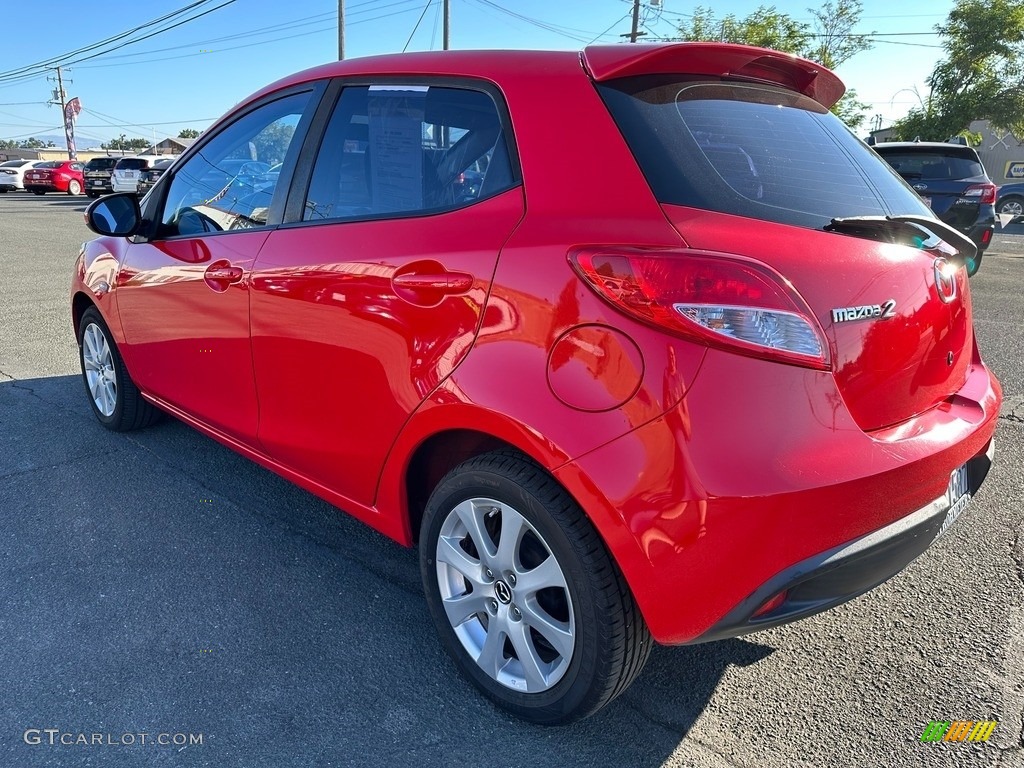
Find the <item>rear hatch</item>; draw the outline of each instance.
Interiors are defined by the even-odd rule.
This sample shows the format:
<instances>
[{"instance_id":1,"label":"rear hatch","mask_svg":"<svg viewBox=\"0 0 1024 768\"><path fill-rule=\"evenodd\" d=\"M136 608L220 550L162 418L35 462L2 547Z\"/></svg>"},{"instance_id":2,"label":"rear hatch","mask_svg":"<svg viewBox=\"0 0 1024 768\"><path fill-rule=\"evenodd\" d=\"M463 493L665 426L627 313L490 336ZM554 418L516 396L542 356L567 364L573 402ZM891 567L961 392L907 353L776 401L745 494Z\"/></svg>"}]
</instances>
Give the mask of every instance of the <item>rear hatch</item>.
<instances>
[{"instance_id":1,"label":"rear hatch","mask_svg":"<svg viewBox=\"0 0 1024 768\"><path fill-rule=\"evenodd\" d=\"M924 200L941 220L962 231L968 231L978 220L983 199L982 191L985 186L992 186L976 153L972 148L950 144L946 145L923 144L915 147L904 145L892 147L878 145L874 148Z\"/></svg>"},{"instance_id":2,"label":"rear hatch","mask_svg":"<svg viewBox=\"0 0 1024 768\"><path fill-rule=\"evenodd\" d=\"M954 252L924 230L891 225L883 217L910 214L934 223L934 216L909 186L826 109L808 96L760 80L743 82L708 75L671 75L664 63L651 74L630 74L598 82L598 89L665 212L691 251L752 259L771 267L781 285L798 293L829 344L828 362L846 405L862 429L875 430L897 424L946 400L964 384L972 358L971 310L965 271L952 257L947 264L941 258ZM877 217L855 237L851 226L828 232L835 217ZM793 59L766 55L762 73L791 86L795 78L772 74L772 64L783 72Z\"/></svg>"},{"instance_id":3,"label":"rear hatch","mask_svg":"<svg viewBox=\"0 0 1024 768\"><path fill-rule=\"evenodd\" d=\"M138 180L142 171L148 167L148 163L145 159L137 158L126 158L119 161L116 166L114 173L119 179Z\"/></svg>"},{"instance_id":4,"label":"rear hatch","mask_svg":"<svg viewBox=\"0 0 1024 768\"><path fill-rule=\"evenodd\" d=\"M112 174L118 158L95 158L87 163L84 169L84 175L86 179L105 180L109 180Z\"/></svg>"}]
</instances>

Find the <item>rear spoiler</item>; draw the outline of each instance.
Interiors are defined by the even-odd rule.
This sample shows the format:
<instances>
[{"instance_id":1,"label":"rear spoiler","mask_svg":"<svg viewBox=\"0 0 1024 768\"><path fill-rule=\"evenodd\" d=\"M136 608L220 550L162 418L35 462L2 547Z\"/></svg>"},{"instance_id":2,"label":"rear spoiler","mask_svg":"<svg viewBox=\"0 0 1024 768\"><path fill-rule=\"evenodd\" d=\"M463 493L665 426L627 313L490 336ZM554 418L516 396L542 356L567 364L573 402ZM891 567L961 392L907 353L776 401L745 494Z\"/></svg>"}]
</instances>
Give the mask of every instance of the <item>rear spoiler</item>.
<instances>
[{"instance_id":1,"label":"rear spoiler","mask_svg":"<svg viewBox=\"0 0 1024 768\"><path fill-rule=\"evenodd\" d=\"M836 75L826 68L802 58L772 50L742 45L719 43L675 43L671 44L641 44L588 46L581 53L582 65L595 82L646 74L695 74L762 82L779 85L812 98L827 109L831 107L844 95L845 87Z\"/></svg>"}]
</instances>

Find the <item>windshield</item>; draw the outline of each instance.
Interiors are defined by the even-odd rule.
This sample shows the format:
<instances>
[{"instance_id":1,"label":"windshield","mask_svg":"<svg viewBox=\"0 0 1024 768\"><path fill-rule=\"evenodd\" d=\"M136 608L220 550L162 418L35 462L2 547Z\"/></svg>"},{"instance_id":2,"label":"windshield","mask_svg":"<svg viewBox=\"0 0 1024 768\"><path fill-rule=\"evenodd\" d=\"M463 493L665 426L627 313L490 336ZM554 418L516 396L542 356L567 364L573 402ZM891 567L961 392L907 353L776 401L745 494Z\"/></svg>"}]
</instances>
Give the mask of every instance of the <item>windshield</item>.
<instances>
[{"instance_id":1,"label":"windshield","mask_svg":"<svg viewBox=\"0 0 1024 768\"><path fill-rule=\"evenodd\" d=\"M933 215L911 188L835 117L814 100L774 86L671 76L645 76L615 81L597 86L659 201L781 223L821 228L837 217L898 214Z\"/></svg>"}]
</instances>

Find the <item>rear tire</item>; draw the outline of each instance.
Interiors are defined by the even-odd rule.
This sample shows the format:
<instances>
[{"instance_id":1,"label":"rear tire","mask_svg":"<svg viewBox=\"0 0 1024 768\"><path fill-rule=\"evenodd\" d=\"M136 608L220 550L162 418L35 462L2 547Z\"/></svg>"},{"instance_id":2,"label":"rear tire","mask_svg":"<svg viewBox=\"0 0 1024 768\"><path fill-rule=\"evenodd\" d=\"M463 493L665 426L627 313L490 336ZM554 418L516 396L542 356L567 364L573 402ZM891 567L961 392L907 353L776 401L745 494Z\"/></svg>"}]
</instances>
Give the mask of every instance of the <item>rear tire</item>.
<instances>
[{"instance_id":1,"label":"rear tire","mask_svg":"<svg viewBox=\"0 0 1024 768\"><path fill-rule=\"evenodd\" d=\"M514 451L497 451L470 459L449 472L430 495L421 525L420 564L428 606L443 645L464 675L498 706L523 719L540 724L567 723L595 713L627 688L643 668L651 649L651 636L623 577L582 509L544 469Z\"/></svg>"},{"instance_id":2,"label":"rear tire","mask_svg":"<svg viewBox=\"0 0 1024 768\"><path fill-rule=\"evenodd\" d=\"M71 180L68 185L67 194L73 196L79 196L82 192L82 188L81 183L76 180Z\"/></svg>"},{"instance_id":3,"label":"rear tire","mask_svg":"<svg viewBox=\"0 0 1024 768\"><path fill-rule=\"evenodd\" d=\"M33 188L30 190L33 194L37 195L41 195L40 196L45 194L45 190L40 189L36 188Z\"/></svg>"},{"instance_id":4,"label":"rear tire","mask_svg":"<svg viewBox=\"0 0 1024 768\"><path fill-rule=\"evenodd\" d=\"M95 416L107 428L113 431L128 431L148 426L158 420L163 415L158 409L142 398L140 392L130 377L112 337L98 310L91 306L83 313L78 329L79 356L84 385Z\"/></svg>"},{"instance_id":5,"label":"rear tire","mask_svg":"<svg viewBox=\"0 0 1024 768\"><path fill-rule=\"evenodd\" d=\"M1004 214L1010 214L1016 217L1024 216L1024 198L1018 196L1010 195L999 201L996 207L997 213Z\"/></svg>"}]
</instances>

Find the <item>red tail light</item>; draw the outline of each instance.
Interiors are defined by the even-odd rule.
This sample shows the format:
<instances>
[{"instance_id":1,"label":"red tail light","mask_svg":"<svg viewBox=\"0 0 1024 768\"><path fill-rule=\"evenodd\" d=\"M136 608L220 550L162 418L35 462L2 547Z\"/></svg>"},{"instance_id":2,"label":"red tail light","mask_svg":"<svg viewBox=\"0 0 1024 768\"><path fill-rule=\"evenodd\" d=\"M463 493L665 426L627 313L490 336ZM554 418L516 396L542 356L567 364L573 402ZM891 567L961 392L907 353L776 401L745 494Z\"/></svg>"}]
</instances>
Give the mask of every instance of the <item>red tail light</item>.
<instances>
[{"instance_id":1,"label":"red tail light","mask_svg":"<svg viewBox=\"0 0 1024 768\"><path fill-rule=\"evenodd\" d=\"M991 240L993 233L991 229L987 229L982 233L981 240L981 244L987 247Z\"/></svg>"},{"instance_id":2,"label":"red tail light","mask_svg":"<svg viewBox=\"0 0 1024 768\"><path fill-rule=\"evenodd\" d=\"M828 345L808 306L787 281L765 265L755 261L700 252L645 251L617 248L605 250L588 250L571 253L569 258L578 272L599 295L621 311L644 322L708 344L743 354L821 369L829 367Z\"/></svg>"},{"instance_id":3,"label":"red tail light","mask_svg":"<svg viewBox=\"0 0 1024 768\"><path fill-rule=\"evenodd\" d=\"M963 194L967 197L978 197L981 204L995 204L997 195L997 187L993 184L977 184L967 188Z\"/></svg>"}]
</instances>

